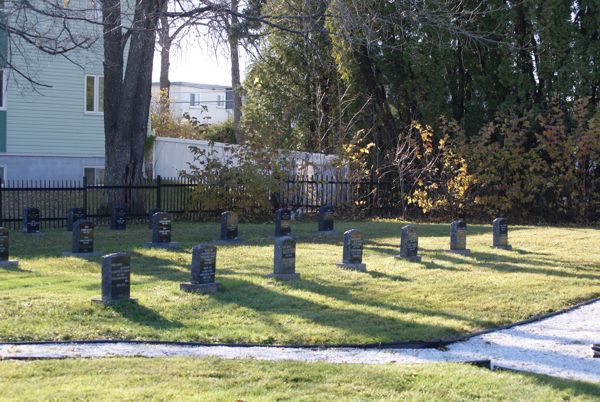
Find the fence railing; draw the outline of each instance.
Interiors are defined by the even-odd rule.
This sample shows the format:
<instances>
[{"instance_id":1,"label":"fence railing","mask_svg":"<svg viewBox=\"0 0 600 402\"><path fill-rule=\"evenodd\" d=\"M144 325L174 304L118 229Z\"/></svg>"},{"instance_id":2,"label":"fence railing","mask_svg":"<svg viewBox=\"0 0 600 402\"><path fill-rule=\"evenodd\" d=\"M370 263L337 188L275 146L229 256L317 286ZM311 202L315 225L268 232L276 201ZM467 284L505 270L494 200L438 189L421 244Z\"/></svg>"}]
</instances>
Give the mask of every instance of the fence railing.
<instances>
[{"instance_id":1,"label":"fence railing","mask_svg":"<svg viewBox=\"0 0 600 402\"><path fill-rule=\"evenodd\" d=\"M209 193L211 184L199 182L184 178L158 178L132 185L102 185L87 183L85 177L80 181L14 181L0 182L0 225L12 229L21 229L23 209L34 207L40 210L40 228L57 228L66 226L67 209L78 207L86 209L88 218L98 225L110 225L111 205L117 204L126 206L129 222L136 223L147 222L149 209L159 208L172 214L176 220L214 220L220 212L229 209L236 209L236 201L232 199L220 204L220 209L203 208L200 202L194 200L192 195L197 186L205 186ZM393 191L394 183L373 180L351 181L330 177L309 176L311 177L291 177L284 181L283 191L271 194L273 208L282 207L301 209L305 213L315 213L321 205L330 204L342 211L346 210L371 216L396 216L400 211L394 200Z\"/></svg>"}]
</instances>

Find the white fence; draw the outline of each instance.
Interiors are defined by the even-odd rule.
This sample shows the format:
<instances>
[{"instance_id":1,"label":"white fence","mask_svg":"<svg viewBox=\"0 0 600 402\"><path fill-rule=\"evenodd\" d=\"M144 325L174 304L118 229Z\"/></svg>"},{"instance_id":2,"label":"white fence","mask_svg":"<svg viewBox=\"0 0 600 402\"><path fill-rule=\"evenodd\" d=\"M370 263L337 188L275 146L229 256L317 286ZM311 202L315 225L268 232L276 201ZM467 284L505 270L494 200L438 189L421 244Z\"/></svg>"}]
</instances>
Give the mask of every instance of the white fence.
<instances>
[{"instance_id":1,"label":"white fence","mask_svg":"<svg viewBox=\"0 0 600 402\"><path fill-rule=\"evenodd\" d=\"M191 151L190 146L212 153L212 158L218 158L223 163L232 160L232 155L240 146L236 145L200 140L194 140L159 137L155 137L152 160L153 166L153 177L159 175L163 177L177 177L182 170L189 170L189 164L194 162L194 155ZM291 175L308 176L318 175L323 176L339 176L343 172L335 167L336 156L316 153L296 152L291 152L289 160L290 165L288 169Z\"/></svg>"}]
</instances>

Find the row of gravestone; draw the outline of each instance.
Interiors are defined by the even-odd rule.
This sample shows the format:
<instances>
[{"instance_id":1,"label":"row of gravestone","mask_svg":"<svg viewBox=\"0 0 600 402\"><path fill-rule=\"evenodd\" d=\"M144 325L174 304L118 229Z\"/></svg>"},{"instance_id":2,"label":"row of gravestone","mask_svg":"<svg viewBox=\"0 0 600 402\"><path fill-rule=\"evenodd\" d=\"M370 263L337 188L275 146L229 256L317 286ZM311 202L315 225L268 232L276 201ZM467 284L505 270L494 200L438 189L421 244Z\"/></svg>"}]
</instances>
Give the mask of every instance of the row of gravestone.
<instances>
[{"instance_id":1,"label":"row of gravestone","mask_svg":"<svg viewBox=\"0 0 600 402\"><path fill-rule=\"evenodd\" d=\"M238 240L238 216L235 212L227 211L221 214L221 240ZM283 208L276 211L275 216L275 237L291 235L292 210ZM29 234L40 234L40 211L36 208L25 208L23 212L23 221L22 232ZM318 231L322 233L333 233L334 229L334 211L332 206L327 205L319 207L318 218ZM112 208L110 230L125 230L127 223L126 208L117 206ZM67 213L67 230L72 232L75 221L82 220L87 219L87 213L85 208L70 208ZM152 229L153 225L153 219L155 214L165 212L158 208L154 208L149 210L149 228Z\"/></svg>"},{"instance_id":2,"label":"row of gravestone","mask_svg":"<svg viewBox=\"0 0 600 402\"><path fill-rule=\"evenodd\" d=\"M130 259L127 253L117 253L104 256L102 260L102 298L93 300L108 304L130 300ZM179 285L182 291L198 293L211 293L217 291L221 286L216 280L216 264L217 248L213 245L206 243L193 247L190 281ZM273 273L266 276L273 278L287 280L299 279L300 275L295 271L296 255L296 242L292 237L286 236L275 237L274 252L274 264ZM343 268L366 272L366 265L362 262L364 239L362 232L355 229L350 229L344 233L343 252L343 261L335 265ZM418 249L418 236L414 225L407 225L402 228L401 245L401 253L397 257L419 262ZM466 225L464 221L458 220L451 223L451 251L465 253L466 249ZM508 227L505 219L499 218L493 221L494 240L493 247L509 249L508 240Z\"/></svg>"}]
</instances>

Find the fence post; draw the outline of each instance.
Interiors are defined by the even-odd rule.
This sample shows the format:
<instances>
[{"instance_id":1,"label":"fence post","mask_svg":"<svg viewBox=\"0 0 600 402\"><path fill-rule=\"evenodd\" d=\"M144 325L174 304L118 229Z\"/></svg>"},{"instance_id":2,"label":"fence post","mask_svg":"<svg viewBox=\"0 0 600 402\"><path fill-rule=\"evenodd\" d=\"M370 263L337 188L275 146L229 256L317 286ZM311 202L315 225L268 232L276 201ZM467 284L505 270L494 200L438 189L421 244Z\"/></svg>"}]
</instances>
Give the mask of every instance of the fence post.
<instances>
[{"instance_id":1,"label":"fence post","mask_svg":"<svg viewBox=\"0 0 600 402\"><path fill-rule=\"evenodd\" d=\"M83 197L83 207L87 214L87 179L85 175L84 175L82 179Z\"/></svg>"},{"instance_id":2,"label":"fence post","mask_svg":"<svg viewBox=\"0 0 600 402\"><path fill-rule=\"evenodd\" d=\"M159 175L157 175L156 180L157 191L156 192L156 208L162 209L161 204L161 176Z\"/></svg>"}]
</instances>

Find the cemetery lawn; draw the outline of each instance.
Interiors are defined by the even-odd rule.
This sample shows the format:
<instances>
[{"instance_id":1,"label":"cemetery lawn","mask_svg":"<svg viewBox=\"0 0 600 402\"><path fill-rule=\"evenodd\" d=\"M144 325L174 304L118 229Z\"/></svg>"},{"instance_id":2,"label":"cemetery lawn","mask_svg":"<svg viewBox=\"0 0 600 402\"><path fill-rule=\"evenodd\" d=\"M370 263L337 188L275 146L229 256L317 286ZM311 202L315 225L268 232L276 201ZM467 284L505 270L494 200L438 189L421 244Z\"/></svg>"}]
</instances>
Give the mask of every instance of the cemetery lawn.
<instances>
[{"instance_id":1,"label":"cemetery lawn","mask_svg":"<svg viewBox=\"0 0 600 402\"><path fill-rule=\"evenodd\" d=\"M110 358L91 360L15 361L0 361L0 392L3 400L22 400L25 394L27 400L113 400L128 401L151 400L205 400L209 401L266 400L451 400L553 401L563 400L580 401L596 400L600 395L600 384L561 380L539 375L501 371L493 371L464 364L388 365L363 365L235 360L176 358Z\"/></svg>"},{"instance_id":2,"label":"cemetery lawn","mask_svg":"<svg viewBox=\"0 0 600 402\"><path fill-rule=\"evenodd\" d=\"M107 307L90 302L101 293L100 258L84 259L59 256L70 247L70 233L65 230L47 230L44 237L30 237L11 230L11 257L20 260L19 268L0 267L0 341L112 339L190 341L217 343L291 344L346 344L445 339L514 322L565 308L600 295L600 230L592 228L511 226L509 236L513 251L491 249L491 225L469 225L467 246L473 251L471 257L449 254L449 224L419 224L421 264L396 260L402 221L336 222L337 236L320 238L315 232L316 222L294 223L293 230L297 237L297 271L302 277L296 281L282 281L265 278L273 269L273 224L241 224L240 233L246 244L234 246L218 246L217 279L223 286L221 291L211 295L190 294L179 291L179 283L189 281L190 247L219 236L217 223L173 223L173 240L182 242L184 247L177 252L140 247L151 236L146 225L131 225L124 233L98 228L95 232L95 250L105 253L123 251L131 253L132 275L132 296L139 301ZM341 260L343 231L354 227L364 232L366 273L342 270L334 265Z\"/></svg>"}]
</instances>

